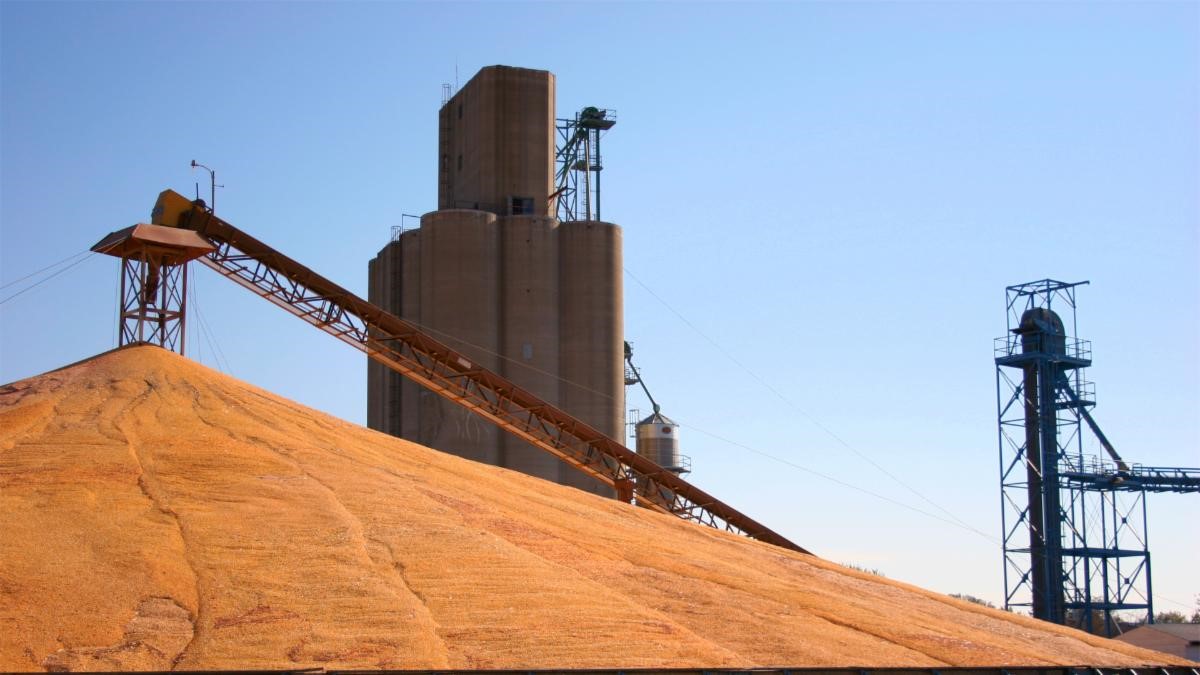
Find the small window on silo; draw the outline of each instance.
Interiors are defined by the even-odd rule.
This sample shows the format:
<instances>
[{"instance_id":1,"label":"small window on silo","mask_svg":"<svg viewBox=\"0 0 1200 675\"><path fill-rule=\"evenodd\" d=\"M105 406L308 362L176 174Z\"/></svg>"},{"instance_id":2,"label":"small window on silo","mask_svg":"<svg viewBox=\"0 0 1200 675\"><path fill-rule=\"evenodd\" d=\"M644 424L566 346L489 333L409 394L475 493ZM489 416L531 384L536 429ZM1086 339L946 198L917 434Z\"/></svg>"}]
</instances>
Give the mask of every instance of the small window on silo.
<instances>
[{"instance_id":1,"label":"small window on silo","mask_svg":"<svg viewBox=\"0 0 1200 675\"><path fill-rule=\"evenodd\" d=\"M457 117L461 120L463 116L463 108L462 103L459 103L457 107Z\"/></svg>"},{"instance_id":2,"label":"small window on silo","mask_svg":"<svg viewBox=\"0 0 1200 675\"><path fill-rule=\"evenodd\" d=\"M533 213L533 199L529 197L510 197L510 215L521 215Z\"/></svg>"}]
</instances>

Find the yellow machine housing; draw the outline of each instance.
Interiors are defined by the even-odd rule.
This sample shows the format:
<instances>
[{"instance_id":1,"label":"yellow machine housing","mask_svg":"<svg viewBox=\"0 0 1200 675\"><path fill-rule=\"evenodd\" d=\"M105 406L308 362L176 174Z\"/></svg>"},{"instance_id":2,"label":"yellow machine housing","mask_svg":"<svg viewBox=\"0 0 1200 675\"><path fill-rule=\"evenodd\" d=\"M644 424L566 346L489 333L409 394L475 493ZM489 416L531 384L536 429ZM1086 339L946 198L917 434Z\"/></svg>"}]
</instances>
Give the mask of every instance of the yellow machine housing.
<instances>
[{"instance_id":1,"label":"yellow machine housing","mask_svg":"<svg viewBox=\"0 0 1200 675\"><path fill-rule=\"evenodd\" d=\"M172 190L164 190L159 195L151 214L151 220L152 224L174 227L179 227L182 215L190 211L194 208L193 202L182 195Z\"/></svg>"}]
</instances>

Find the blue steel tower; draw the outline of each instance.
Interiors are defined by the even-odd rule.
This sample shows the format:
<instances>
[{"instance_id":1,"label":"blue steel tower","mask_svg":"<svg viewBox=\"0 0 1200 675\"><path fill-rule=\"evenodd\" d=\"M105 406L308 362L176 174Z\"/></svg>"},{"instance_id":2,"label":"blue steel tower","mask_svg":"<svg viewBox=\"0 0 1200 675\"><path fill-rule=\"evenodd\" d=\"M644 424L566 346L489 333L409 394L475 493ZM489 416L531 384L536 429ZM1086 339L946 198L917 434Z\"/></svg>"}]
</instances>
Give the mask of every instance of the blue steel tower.
<instances>
[{"instance_id":1,"label":"blue steel tower","mask_svg":"<svg viewBox=\"0 0 1200 675\"><path fill-rule=\"evenodd\" d=\"M1117 632L1115 612L1135 612L1154 622L1145 497L1147 492L1200 492L1200 469L1147 467L1123 461L1089 411L1095 404L1094 387L1083 374L1091 362L1091 343L1076 337L1076 289L1089 282L1067 283L1047 279L1006 288L1007 335L995 341L1005 593L1005 609L1027 608L1037 618L1108 635ZM1103 457L1085 455L1085 437L1090 435L1106 453Z\"/></svg>"}]
</instances>

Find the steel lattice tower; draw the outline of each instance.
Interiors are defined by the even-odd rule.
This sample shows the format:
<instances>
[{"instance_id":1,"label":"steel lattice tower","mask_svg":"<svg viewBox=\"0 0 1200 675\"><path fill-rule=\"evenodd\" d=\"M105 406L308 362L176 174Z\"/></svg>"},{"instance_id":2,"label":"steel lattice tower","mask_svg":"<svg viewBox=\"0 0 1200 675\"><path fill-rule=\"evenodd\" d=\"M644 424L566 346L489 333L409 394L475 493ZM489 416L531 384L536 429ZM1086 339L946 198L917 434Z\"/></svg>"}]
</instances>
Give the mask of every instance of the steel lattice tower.
<instances>
[{"instance_id":1,"label":"steel lattice tower","mask_svg":"<svg viewBox=\"0 0 1200 675\"><path fill-rule=\"evenodd\" d=\"M604 133L616 124L616 110L587 107L577 113L573 119L558 119L555 124L557 133L555 191L552 196L556 198L556 215L560 221L601 220L600 201L600 178L603 165L600 150L600 140ZM579 206L581 193L583 205Z\"/></svg>"},{"instance_id":2,"label":"steel lattice tower","mask_svg":"<svg viewBox=\"0 0 1200 675\"><path fill-rule=\"evenodd\" d=\"M154 344L184 355L188 268L187 263L212 251L215 247L196 233L152 224L139 224L110 234L94 246L91 250L120 258L121 302L118 320L119 326L118 347L133 344Z\"/></svg>"},{"instance_id":3,"label":"steel lattice tower","mask_svg":"<svg viewBox=\"0 0 1200 675\"><path fill-rule=\"evenodd\" d=\"M1089 411L1095 404L1094 385L1085 378L1085 369L1091 365L1091 343L1076 337L1076 289L1089 282L1067 283L1047 279L1006 288L1007 335L995 341L1005 596L1005 609L1027 608L1038 618L1112 636L1117 630L1116 611L1140 612L1153 623L1151 568L1147 537L1146 493L1155 491L1200 492L1200 469L1158 468L1127 464L1108 441ZM1108 455L1104 458L1084 455L1084 439L1090 433Z\"/></svg>"}]
</instances>

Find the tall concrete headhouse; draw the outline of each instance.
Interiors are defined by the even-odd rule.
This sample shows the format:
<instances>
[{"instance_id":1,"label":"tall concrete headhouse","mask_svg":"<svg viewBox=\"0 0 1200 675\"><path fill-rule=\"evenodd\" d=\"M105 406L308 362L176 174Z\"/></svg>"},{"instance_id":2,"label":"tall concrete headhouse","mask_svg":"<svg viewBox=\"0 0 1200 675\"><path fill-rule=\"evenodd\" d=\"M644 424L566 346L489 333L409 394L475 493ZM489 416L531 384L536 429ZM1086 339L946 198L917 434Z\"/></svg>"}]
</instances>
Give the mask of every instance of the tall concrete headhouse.
<instances>
[{"instance_id":1,"label":"tall concrete headhouse","mask_svg":"<svg viewBox=\"0 0 1200 675\"><path fill-rule=\"evenodd\" d=\"M622 235L616 224L585 220L561 222L555 218L555 76L547 71L501 66L485 67L443 105L439 113L438 210L422 215L419 228L400 232L369 263L369 301L419 325L431 335L617 440L624 438ZM503 433L486 421L372 361L368 371L368 426L436 449L606 495L607 488L541 450Z\"/></svg>"}]
</instances>

